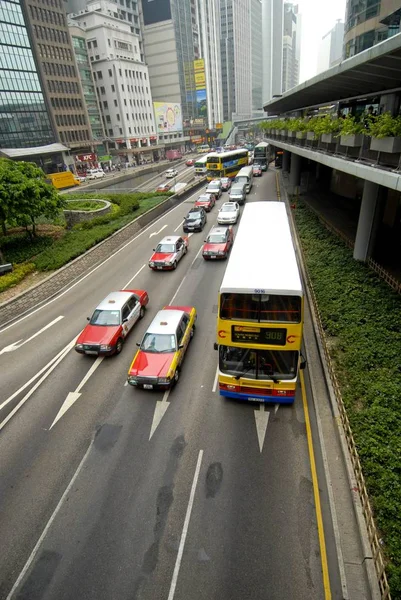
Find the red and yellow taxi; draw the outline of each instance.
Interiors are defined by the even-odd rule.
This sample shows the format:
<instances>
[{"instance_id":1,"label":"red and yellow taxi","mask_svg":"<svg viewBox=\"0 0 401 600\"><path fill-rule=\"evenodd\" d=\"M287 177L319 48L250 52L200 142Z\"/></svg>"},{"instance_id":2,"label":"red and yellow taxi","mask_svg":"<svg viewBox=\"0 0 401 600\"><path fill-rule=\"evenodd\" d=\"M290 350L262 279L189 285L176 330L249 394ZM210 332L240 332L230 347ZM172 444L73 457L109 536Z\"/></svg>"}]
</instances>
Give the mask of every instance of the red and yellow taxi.
<instances>
[{"instance_id":1,"label":"red and yellow taxi","mask_svg":"<svg viewBox=\"0 0 401 600\"><path fill-rule=\"evenodd\" d=\"M193 166L195 162L195 160L193 159L188 159L185 164L187 165L185 166Z\"/></svg>"},{"instance_id":2,"label":"red and yellow taxi","mask_svg":"<svg viewBox=\"0 0 401 600\"><path fill-rule=\"evenodd\" d=\"M129 384L135 387L149 390L158 389L168 389L178 382L183 361L189 344L194 334L197 315L195 307L187 306L166 306L156 315L145 334L129 369L127 380Z\"/></svg>"},{"instance_id":3,"label":"red and yellow taxi","mask_svg":"<svg viewBox=\"0 0 401 600\"><path fill-rule=\"evenodd\" d=\"M149 267L153 270L172 270L177 268L177 264L188 251L189 239L185 236L169 236L162 239L158 245L154 250L152 255L149 260Z\"/></svg>"},{"instance_id":4,"label":"red and yellow taxi","mask_svg":"<svg viewBox=\"0 0 401 600\"><path fill-rule=\"evenodd\" d=\"M138 319L143 318L149 299L147 292L143 290L119 290L111 293L100 303L88 320L89 324L83 329L76 342L75 349L78 353L90 355L104 355L119 354L122 349L125 339Z\"/></svg>"},{"instance_id":5,"label":"red and yellow taxi","mask_svg":"<svg viewBox=\"0 0 401 600\"><path fill-rule=\"evenodd\" d=\"M230 251L234 241L233 227L220 227L216 226L211 229L203 247L202 254L203 258L206 260L226 259Z\"/></svg>"},{"instance_id":6,"label":"red and yellow taxi","mask_svg":"<svg viewBox=\"0 0 401 600\"><path fill-rule=\"evenodd\" d=\"M161 183L156 189L156 192L165 192L170 191L171 188L173 184L169 182L163 182L165 183Z\"/></svg>"},{"instance_id":7,"label":"red and yellow taxi","mask_svg":"<svg viewBox=\"0 0 401 600\"><path fill-rule=\"evenodd\" d=\"M204 193L197 199L194 205L197 207L199 206L204 208L206 212L210 212L211 210L215 205L216 201L216 197L214 194L210 193Z\"/></svg>"}]
</instances>

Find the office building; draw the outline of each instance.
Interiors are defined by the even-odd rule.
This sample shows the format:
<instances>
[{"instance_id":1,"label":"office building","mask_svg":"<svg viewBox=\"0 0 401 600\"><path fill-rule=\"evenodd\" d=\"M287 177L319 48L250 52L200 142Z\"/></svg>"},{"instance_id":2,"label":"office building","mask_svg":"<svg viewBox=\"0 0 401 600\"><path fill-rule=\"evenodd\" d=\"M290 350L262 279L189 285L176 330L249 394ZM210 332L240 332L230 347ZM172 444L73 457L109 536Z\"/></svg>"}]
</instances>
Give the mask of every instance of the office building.
<instances>
[{"instance_id":1,"label":"office building","mask_svg":"<svg viewBox=\"0 0 401 600\"><path fill-rule=\"evenodd\" d=\"M73 25L69 27L78 70L81 81L84 98L89 117L90 126L93 139L98 142L103 142L105 139L105 133L102 121L101 113L92 72L90 61L87 48L85 29L77 25ZM96 151L101 154L105 153L105 148L98 146Z\"/></svg>"},{"instance_id":2,"label":"office building","mask_svg":"<svg viewBox=\"0 0 401 600\"><path fill-rule=\"evenodd\" d=\"M283 60L282 91L283 93L299 84L300 52L300 44L301 34L298 10L298 6L291 3L285 2L284 7L283 36Z\"/></svg>"},{"instance_id":3,"label":"office building","mask_svg":"<svg viewBox=\"0 0 401 600\"><path fill-rule=\"evenodd\" d=\"M343 57L348 58L363 51L392 36L400 32L401 9L399 0L381 0L375 1L347 0L344 32Z\"/></svg>"},{"instance_id":4,"label":"office building","mask_svg":"<svg viewBox=\"0 0 401 600\"><path fill-rule=\"evenodd\" d=\"M50 116L57 135L57 141L67 144L75 152L80 150L87 151L93 148L93 140L89 123L89 118L84 99L67 22L63 0L53 0L51 4L45 4L38 0L25 0L22 5L29 35L33 42L33 50L37 59L37 63Z\"/></svg>"},{"instance_id":5,"label":"office building","mask_svg":"<svg viewBox=\"0 0 401 600\"><path fill-rule=\"evenodd\" d=\"M195 81L196 93L202 102L202 95L206 95L206 104L207 112L205 116L205 124L210 129L214 129L216 124L223 122L223 104L221 63L220 46L220 0L197 0L198 12L199 40L200 44L199 49L200 60L203 60L203 74L202 71L202 62L195 63L196 68L195 73Z\"/></svg>"},{"instance_id":6,"label":"office building","mask_svg":"<svg viewBox=\"0 0 401 600\"><path fill-rule=\"evenodd\" d=\"M340 20L338 20L335 25L322 39L319 48L317 62L317 73L322 72L340 63L342 59L342 55L344 31L344 23Z\"/></svg>"},{"instance_id":7,"label":"office building","mask_svg":"<svg viewBox=\"0 0 401 600\"><path fill-rule=\"evenodd\" d=\"M0 3L0 27L2 34L0 38L0 69L1 85L0 108L0 148L24 148L50 144L55 141L55 137L33 51L29 37L21 4L19 0L5 0Z\"/></svg>"},{"instance_id":8,"label":"office building","mask_svg":"<svg viewBox=\"0 0 401 600\"><path fill-rule=\"evenodd\" d=\"M252 116L260 116L263 112L262 82L263 72L263 58L262 23L262 5L261 0L251 0L250 8L251 14L251 52L252 74Z\"/></svg>"},{"instance_id":9,"label":"office building","mask_svg":"<svg viewBox=\"0 0 401 600\"><path fill-rule=\"evenodd\" d=\"M156 132L147 66L141 60L139 45L139 36L131 32L130 25L113 14L116 5L108 0L89 2L85 12L69 15L71 24L77 24L85 34L87 48L105 128L107 139L114 143L115 149L130 152L123 152L131 162L133 155L132 149L156 145Z\"/></svg>"},{"instance_id":10,"label":"office building","mask_svg":"<svg viewBox=\"0 0 401 600\"><path fill-rule=\"evenodd\" d=\"M252 68L251 35L251 0L220 0L221 32L221 52L223 99L224 121L231 120L237 118L246 118L252 116Z\"/></svg>"},{"instance_id":11,"label":"office building","mask_svg":"<svg viewBox=\"0 0 401 600\"><path fill-rule=\"evenodd\" d=\"M184 121L190 121L204 114L206 95L202 94L203 103L199 101L201 94L197 94L195 79L194 61L200 59L200 45L197 18L197 9L196 0L182 0L176 3L169 0L142 0L142 7L141 19L143 28L145 60L149 70L150 84L154 102L168 102L180 104Z\"/></svg>"},{"instance_id":12,"label":"office building","mask_svg":"<svg viewBox=\"0 0 401 600\"><path fill-rule=\"evenodd\" d=\"M262 16L263 56L262 93L264 103L270 100L274 97L282 94L282 76L283 54L283 25L284 13L283 0L262 0Z\"/></svg>"}]
</instances>

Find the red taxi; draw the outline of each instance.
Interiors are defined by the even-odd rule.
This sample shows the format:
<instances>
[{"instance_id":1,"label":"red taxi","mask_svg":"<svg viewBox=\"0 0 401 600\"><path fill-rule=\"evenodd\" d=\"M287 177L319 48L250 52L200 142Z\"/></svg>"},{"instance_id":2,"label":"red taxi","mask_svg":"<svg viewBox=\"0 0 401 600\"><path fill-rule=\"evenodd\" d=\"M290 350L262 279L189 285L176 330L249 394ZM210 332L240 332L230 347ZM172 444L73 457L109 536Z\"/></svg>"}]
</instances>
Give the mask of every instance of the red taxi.
<instances>
[{"instance_id":1,"label":"red taxi","mask_svg":"<svg viewBox=\"0 0 401 600\"><path fill-rule=\"evenodd\" d=\"M211 229L203 247L202 254L203 258L206 260L226 259L227 258L233 244L234 239L233 228L231 227L218 227L216 226Z\"/></svg>"},{"instance_id":2,"label":"red taxi","mask_svg":"<svg viewBox=\"0 0 401 600\"><path fill-rule=\"evenodd\" d=\"M204 208L206 212L210 212L211 210L215 205L216 201L216 197L214 194L210 193L203 193L198 199L195 203L195 206L200 206Z\"/></svg>"},{"instance_id":3,"label":"red taxi","mask_svg":"<svg viewBox=\"0 0 401 600\"><path fill-rule=\"evenodd\" d=\"M76 342L75 349L78 353L90 355L108 355L120 353L125 339L136 322L144 316L145 308L149 301L148 293L143 290L119 290L111 293L99 304L90 318L88 317L89 323L80 334Z\"/></svg>"},{"instance_id":4,"label":"red taxi","mask_svg":"<svg viewBox=\"0 0 401 600\"><path fill-rule=\"evenodd\" d=\"M156 192L165 192L170 191L171 188L173 184L169 182L165 182L161 184L156 188Z\"/></svg>"},{"instance_id":5,"label":"red taxi","mask_svg":"<svg viewBox=\"0 0 401 600\"><path fill-rule=\"evenodd\" d=\"M188 251L189 239L185 236L182 237L178 236L169 236L162 239L158 245L153 251L154 252L149 260L149 267L153 270L172 270L177 268L177 264Z\"/></svg>"},{"instance_id":6,"label":"red taxi","mask_svg":"<svg viewBox=\"0 0 401 600\"><path fill-rule=\"evenodd\" d=\"M193 159L188 159L185 164L187 165L185 166L193 166L195 162L195 160Z\"/></svg>"},{"instance_id":7,"label":"red taxi","mask_svg":"<svg viewBox=\"0 0 401 600\"><path fill-rule=\"evenodd\" d=\"M135 387L145 389L168 389L178 382L186 351L195 331L196 309L190 306L167 306L157 313L145 334L129 369L127 380L129 384Z\"/></svg>"}]
</instances>

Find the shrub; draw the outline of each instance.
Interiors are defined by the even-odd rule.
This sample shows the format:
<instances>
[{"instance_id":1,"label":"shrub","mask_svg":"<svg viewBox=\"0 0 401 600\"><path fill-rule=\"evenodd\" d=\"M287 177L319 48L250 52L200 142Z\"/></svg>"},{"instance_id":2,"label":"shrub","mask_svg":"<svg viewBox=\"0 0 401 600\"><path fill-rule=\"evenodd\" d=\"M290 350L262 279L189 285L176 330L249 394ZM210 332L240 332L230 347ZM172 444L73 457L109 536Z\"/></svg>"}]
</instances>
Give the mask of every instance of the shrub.
<instances>
[{"instance_id":1,"label":"shrub","mask_svg":"<svg viewBox=\"0 0 401 600\"><path fill-rule=\"evenodd\" d=\"M32 263L24 263L16 266L12 272L4 275L0 277L0 293L11 287L13 287L23 280L27 275L35 270L35 265Z\"/></svg>"},{"instance_id":2,"label":"shrub","mask_svg":"<svg viewBox=\"0 0 401 600\"><path fill-rule=\"evenodd\" d=\"M92 211L104 208L104 203L94 200L80 200L72 201L74 200L69 200L65 209L66 210Z\"/></svg>"},{"instance_id":3,"label":"shrub","mask_svg":"<svg viewBox=\"0 0 401 600\"><path fill-rule=\"evenodd\" d=\"M340 119L331 117L330 115L326 115L323 117L318 117L315 122L314 129L316 136L320 136L324 134L336 133L339 131L341 123L340 124Z\"/></svg>"},{"instance_id":4,"label":"shrub","mask_svg":"<svg viewBox=\"0 0 401 600\"><path fill-rule=\"evenodd\" d=\"M307 124L305 119L298 118L294 118L287 121L287 130L294 132L302 132L307 130Z\"/></svg>"},{"instance_id":5,"label":"shrub","mask_svg":"<svg viewBox=\"0 0 401 600\"><path fill-rule=\"evenodd\" d=\"M364 125L361 121L357 121L352 115L347 115L345 119L340 119L340 126L339 135L345 136L348 135L356 135L362 133L366 133L366 128L365 130Z\"/></svg>"},{"instance_id":6,"label":"shrub","mask_svg":"<svg viewBox=\"0 0 401 600\"><path fill-rule=\"evenodd\" d=\"M386 112L376 117L367 117L367 135L375 138L396 137L401 137L401 116L393 117L390 112Z\"/></svg>"},{"instance_id":7,"label":"shrub","mask_svg":"<svg viewBox=\"0 0 401 600\"><path fill-rule=\"evenodd\" d=\"M27 235L22 233L20 234L10 235L0 238L0 247L7 261L13 263L22 263L52 245L53 239L49 236L39 236L31 240Z\"/></svg>"}]
</instances>

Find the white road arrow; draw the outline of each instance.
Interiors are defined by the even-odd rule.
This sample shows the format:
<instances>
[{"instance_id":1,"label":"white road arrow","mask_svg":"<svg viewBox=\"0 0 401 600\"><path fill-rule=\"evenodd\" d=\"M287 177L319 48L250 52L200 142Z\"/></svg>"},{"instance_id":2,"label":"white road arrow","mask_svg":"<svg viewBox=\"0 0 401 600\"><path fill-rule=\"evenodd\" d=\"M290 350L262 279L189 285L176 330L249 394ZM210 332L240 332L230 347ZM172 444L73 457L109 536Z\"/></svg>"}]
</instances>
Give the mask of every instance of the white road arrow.
<instances>
[{"instance_id":1,"label":"white road arrow","mask_svg":"<svg viewBox=\"0 0 401 600\"><path fill-rule=\"evenodd\" d=\"M65 400L52 424L49 429L50 431L58 421L71 407L78 400L81 395L80 391L87 381L100 365L104 359L104 356L99 356L96 360L91 367L74 392L70 392Z\"/></svg>"},{"instance_id":2,"label":"white road arrow","mask_svg":"<svg viewBox=\"0 0 401 600\"><path fill-rule=\"evenodd\" d=\"M30 341L37 337L43 332L51 327L60 320L64 318L64 316L59 316L51 322L31 336L31 337L24 341L22 339L9 345L5 347L0 351L0 355L4 353L12 352L20 348Z\"/></svg>"},{"instance_id":3,"label":"white road arrow","mask_svg":"<svg viewBox=\"0 0 401 600\"><path fill-rule=\"evenodd\" d=\"M257 432L260 450L261 453L262 451L268 423L270 414L269 412L265 410L265 407L263 403L261 403L258 410L254 410L256 425Z\"/></svg>"},{"instance_id":4,"label":"white road arrow","mask_svg":"<svg viewBox=\"0 0 401 600\"><path fill-rule=\"evenodd\" d=\"M149 440L151 439L153 435L161 421L170 404L171 403L167 401L170 393L170 390L167 390L164 394L162 401L157 401L154 414L150 433Z\"/></svg>"},{"instance_id":5,"label":"white road arrow","mask_svg":"<svg viewBox=\"0 0 401 600\"><path fill-rule=\"evenodd\" d=\"M159 234L169 225L165 224L160 230L156 232L152 232L149 236L150 239L151 237Z\"/></svg>"}]
</instances>

